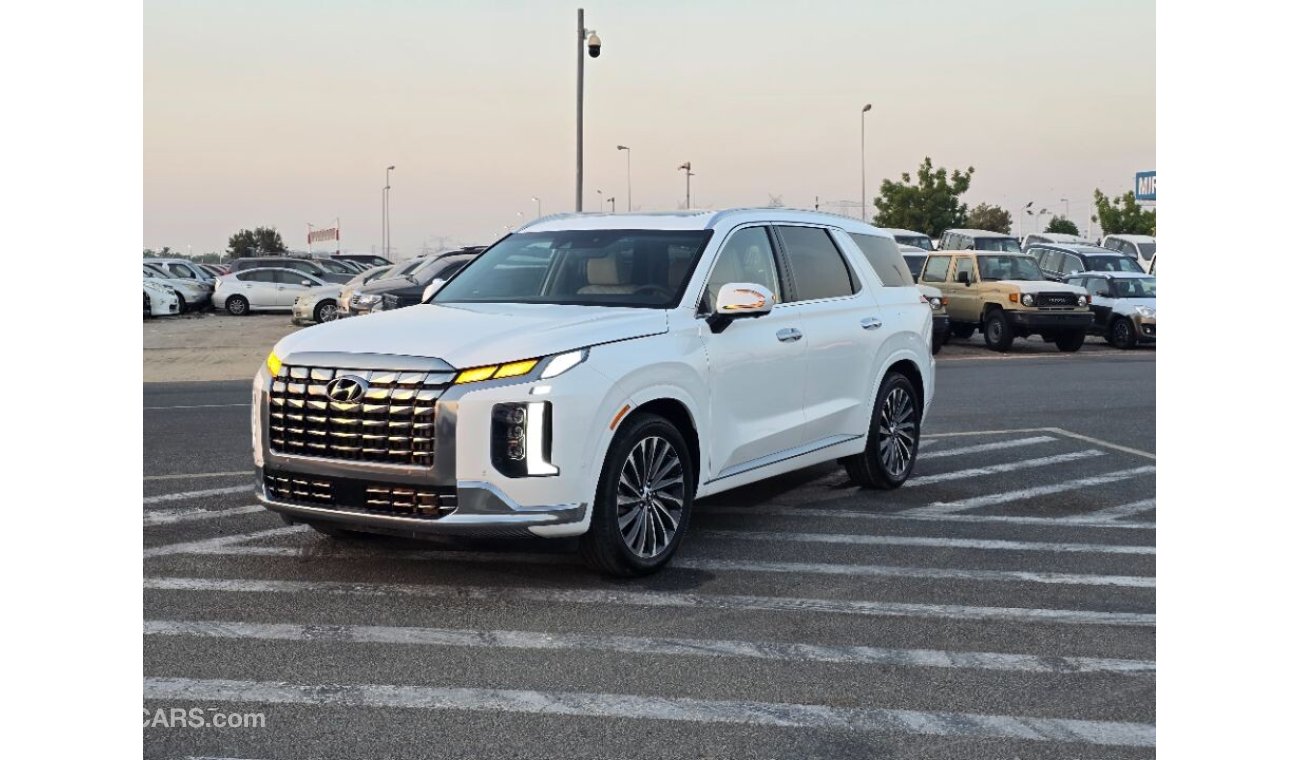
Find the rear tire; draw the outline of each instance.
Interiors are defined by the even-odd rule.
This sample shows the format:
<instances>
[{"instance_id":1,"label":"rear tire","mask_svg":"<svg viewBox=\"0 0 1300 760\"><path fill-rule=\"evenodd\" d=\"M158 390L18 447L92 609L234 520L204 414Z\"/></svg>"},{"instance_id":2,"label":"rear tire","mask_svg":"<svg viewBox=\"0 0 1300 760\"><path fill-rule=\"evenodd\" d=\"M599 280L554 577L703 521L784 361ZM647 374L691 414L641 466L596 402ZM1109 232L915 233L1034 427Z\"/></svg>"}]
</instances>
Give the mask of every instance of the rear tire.
<instances>
[{"instance_id":1,"label":"rear tire","mask_svg":"<svg viewBox=\"0 0 1300 760\"><path fill-rule=\"evenodd\" d=\"M689 522L695 487L695 472L689 449L681 433L667 420L657 415L644 414L627 421L616 434L607 453L599 481L589 529L580 540L580 554L591 568L605 574L624 577L643 576L657 571L667 564L680 544Z\"/></svg>"},{"instance_id":2,"label":"rear tire","mask_svg":"<svg viewBox=\"0 0 1300 760\"><path fill-rule=\"evenodd\" d=\"M987 347L994 351L1005 352L1009 350L1015 337L1005 313L1000 309L993 309L986 315L984 329L984 336Z\"/></svg>"},{"instance_id":3,"label":"rear tire","mask_svg":"<svg viewBox=\"0 0 1300 760\"><path fill-rule=\"evenodd\" d=\"M1086 330L1076 330L1078 331L1060 333L1055 339L1054 342L1060 352L1070 353L1077 352L1082 346L1086 339Z\"/></svg>"},{"instance_id":4,"label":"rear tire","mask_svg":"<svg viewBox=\"0 0 1300 760\"><path fill-rule=\"evenodd\" d=\"M850 479L859 487L875 489L893 489L902 485L912 473L920 438L921 404L917 391L906 377L892 371L884 379L876 396L864 451L841 460Z\"/></svg>"},{"instance_id":5,"label":"rear tire","mask_svg":"<svg viewBox=\"0 0 1300 760\"><path fill-rule=\"evenodd\" d=\"M1127 317L1118 317L1113 321L1108 335L1109 341L1115 347L1127 350L1135 347L1137 343L1137 335L1132 323Z\"/></svg>"},{"instance_id":6,"label":"rear tire","mask_svg":"<svg viewBox=\"0 0 1300 760\"><path fill-rule=\"evenodd\" d=\"M226 304L226 310L233 316L243 316L248 314L249 310L249 302L242 296L235 295L227 299Z\"/></svg>"},{"instance_id":7,"label":"rear tire","mask_svg":"<svg viewBox=\"0 0 1300 760\"><path fill-rule=\"evenodd\" d=\"M178 308L178 314L183 314L188 310L188 306L186 301L184 297L177 292Z\"/></svg>"}]
</instances>

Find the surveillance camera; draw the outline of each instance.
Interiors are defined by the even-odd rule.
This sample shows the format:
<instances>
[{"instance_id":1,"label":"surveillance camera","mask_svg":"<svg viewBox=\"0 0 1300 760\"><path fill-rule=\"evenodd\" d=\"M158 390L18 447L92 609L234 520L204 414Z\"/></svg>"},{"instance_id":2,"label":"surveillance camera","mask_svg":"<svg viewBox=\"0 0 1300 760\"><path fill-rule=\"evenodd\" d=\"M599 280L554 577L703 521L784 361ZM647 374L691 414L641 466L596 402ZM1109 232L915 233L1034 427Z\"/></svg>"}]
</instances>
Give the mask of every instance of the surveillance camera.
<instances>
[{"instance_id":1,"label":"surveillance camera","mask_svg":"<svg viewBox=\"0 0 1300 760\"><path fill-rule=\"evenodd\" d=\"M589 55L593 58L599 57L601 50L601 41L597 34L593 33L588 37L587 44Z\"/></svg>"}]
</instances>

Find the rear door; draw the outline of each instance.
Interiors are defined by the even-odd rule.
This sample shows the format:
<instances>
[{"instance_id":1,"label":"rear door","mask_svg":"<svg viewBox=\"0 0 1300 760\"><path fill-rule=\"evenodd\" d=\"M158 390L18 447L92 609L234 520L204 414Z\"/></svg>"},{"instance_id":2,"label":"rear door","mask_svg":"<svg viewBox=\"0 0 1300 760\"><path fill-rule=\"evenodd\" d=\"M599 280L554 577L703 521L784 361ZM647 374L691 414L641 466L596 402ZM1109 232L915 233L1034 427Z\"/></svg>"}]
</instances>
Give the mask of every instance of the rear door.
<instances>
[{"instance_id":1,"label":"rear door","mask_svg":"<svg viewBox=\"0 0 1300 760\"><path fill-rule=\"evenodd\" d=\"M259 309L274 308L277 301L278 294L273 272L269 270L259 270L255 269L242 272L236 275L237 286L235 290L247 298L251 307Z\"/></svg>"},{"instance_id":2,"label":"rear door","mask_svg":"<svg viewBox=\"0 0 1300 760\"><path fill-rule=\"evenodd\" d=\"M279 308L291 308L299 295L316 284L315 280L303 272L296 269L275 269L274 274L276 283L275 296L275 306Z\"/></svg>"}]
</instances>

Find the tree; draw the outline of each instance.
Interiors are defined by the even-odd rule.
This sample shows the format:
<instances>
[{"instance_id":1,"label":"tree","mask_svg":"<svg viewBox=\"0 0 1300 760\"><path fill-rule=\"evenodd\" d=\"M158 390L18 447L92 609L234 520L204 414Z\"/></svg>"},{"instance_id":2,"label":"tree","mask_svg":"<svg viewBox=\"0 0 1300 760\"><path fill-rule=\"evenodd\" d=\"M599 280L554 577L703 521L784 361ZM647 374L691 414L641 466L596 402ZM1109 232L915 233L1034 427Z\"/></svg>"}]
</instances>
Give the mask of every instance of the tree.
<instances>
[{"instance_id":1,"label":"tree","mask_svg":"<svg viewBox=\"0 0 1300 760\"><path fill-rule=\"evenodd\" d=\"M1010 235L1012 224L1012 217L1008 211L998 206L982 203L970 211L965 224L971 228L992 231Z\"/></svg>"},{"instance_id":2,"label":"tree","mask_svg":"<svg viewBox=\"0 0 1300 760\"><path fill-rule=\"evenodd\" d=\"M1045 231L1049 233L1055 233L1068 234L1078 236L1080 233L1076 224L1070 220L1059 216L1054 215L1048 224Z\"/></svg>"},{"instance_id":3,"label":"tree","mask_svg":"<svg viewBox=\"0 0 1300 760\"><path fill-rule=\"evenodd\" d=\"M873 201L876 208L874 224L880 227L916 230L935 238L947 229L966 226L967 205L959 202L959 197L969 189L974 167L968 168L965 172L943 168L935 170L930 157L926 157L918 169L915 184L910 173L903 173L899 182L888 180L882 181L878 197Z\"/></svg>"},{"instance_id":4,"label":"tree","mask_svg":"<svg viewBox=\"0 0 1300 760\"><path fill-rule=\"evenodd\" d=\"M1100 224L1103 235L1122 234L1155 235L1156 225L1156 214L1154 210L1145 209L1138 205L1134 192L1130 191L1111 200L1107 198L1098 188L1093 194L1097 212L1091 219Z\"/></svg>"},{"instance_id":5,"label":"tree","mask_svg":"<svg viewBox=\"0 0 1300 760\"><path fill-rule=\"evenodd\" d=\"M228 250L233 258L239 258L268 253L281 253L287 250L279 233L274 227L258 227L254 230L242 229L230 237L228 243Z\"/></svg>"}]
</instances>

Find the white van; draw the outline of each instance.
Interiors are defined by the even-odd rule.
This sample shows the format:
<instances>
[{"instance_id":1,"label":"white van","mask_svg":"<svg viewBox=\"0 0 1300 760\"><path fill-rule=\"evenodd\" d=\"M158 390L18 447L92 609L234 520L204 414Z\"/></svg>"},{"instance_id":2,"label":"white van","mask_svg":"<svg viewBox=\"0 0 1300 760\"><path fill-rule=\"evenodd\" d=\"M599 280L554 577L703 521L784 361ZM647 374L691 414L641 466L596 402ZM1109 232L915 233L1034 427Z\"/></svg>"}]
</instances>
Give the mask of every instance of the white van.
<instances>
[{"instance_id":1,"label":"white van","mask_svg":"<svg viewBox=\"0 0 1300 760\"><path fill-rule=\"evenodd\" d=\"M1156 238L1152 236L1124 234L1114 234L1105 236L1102 241L1102 247L1124 253L1138 260L1144 270L1150 273L1156 253Z\"/></svg>"}]
</instances>

